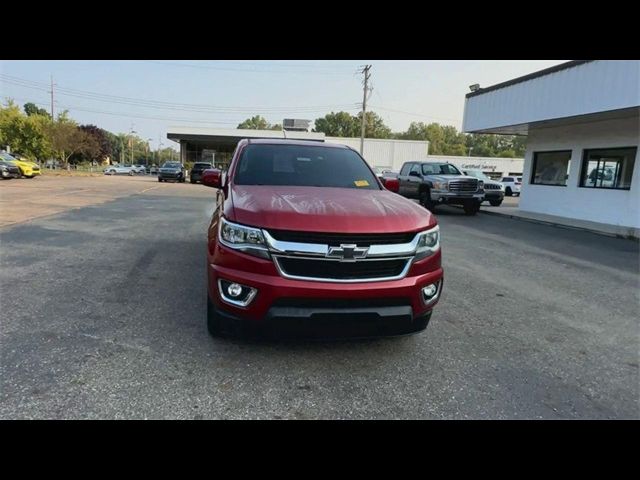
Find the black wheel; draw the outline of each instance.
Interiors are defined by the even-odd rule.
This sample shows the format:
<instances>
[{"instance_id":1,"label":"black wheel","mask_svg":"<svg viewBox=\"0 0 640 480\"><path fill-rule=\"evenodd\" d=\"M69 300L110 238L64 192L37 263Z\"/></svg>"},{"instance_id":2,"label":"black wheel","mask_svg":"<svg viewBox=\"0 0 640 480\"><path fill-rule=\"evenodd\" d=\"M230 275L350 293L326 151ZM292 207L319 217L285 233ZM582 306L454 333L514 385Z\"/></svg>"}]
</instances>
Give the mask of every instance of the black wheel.
<instances>
[{"instance_id":1,"label":"black wheel","mask_svg":"<svg viewBox=\"0 0 640 480\"><path fill-rule=\"evenodd\" d=\"M222 333L222 323L220 317L216 313L213 303L207 293L207 326L209 334L214 337L219 337Z\"/></svg>"},{"instance_id":2,"label":"black wheel","mask_svg":"<svg viewBox=\"0 0 640 480\"><path fill-rule=\"evenodd\" d=\"M518 197L520 196L520 192L516 193L514 195Z\"/></svg>"},{"instance_id":3,"label":"black wheel","mask_svg":"<svg viewBox=\"0 0 640 480\"><path fill-rule=\"evenodd\" d=\"M502 201L503 200L490 200L489 202L491 206L497 207L501 205Z\"/></svg>"},{"instance_id":4,"label":"black wheel","mask_svg":"<svg viewBox=\"0 0 640 480\"><path fill-rule=\"evenodd\" d=\"M421 205L433 213L435 212L436 204L431 200L430 191L427 189L423 189L420 193L419 197L419 201Z\"/></svg>"},{"instance_id":5,"label":"black wheel","mask_svg":"<svg viewBox=\"0 0 640 480\"><path fill-rule=\"evenodd\" d=\"M133 176L134 174L133 170L132 172L131 170L129 173L129 176Z\"/></svg>"},{"instance_id":6,"label":"black wheel","mask_svg":"<svg viewBox=\"0 0 640 480\"><path fill-rule=\"evenodd\" d=\"M475 215L480 209L480 202L478 201L474 201L472 202L468 202L463 205L463 207L465 215L470 216Z\"/></svg>"},{"instance_id":7,"label":"black wheel","mask_svg":"<svg viewBox=\"0 0 640 480\"><path fill-rule=\"evenodd\" d=\"M512 196L513 194L512 189L509 187L507 187L505 193L506 196Z\"/></svg>"},{"instance_id":8,"label":"black wheel","mask_svg":"<svg viewBox=\"0 0 640 480\"><path fill-rule=\"evenodd\" d=\"M162 182L164 180L162 178L158 178L158 182Z\"/></svg>"},{"instance_id":9,"label":"black wheel","mask_svg":"<svg viewBox=\"0 0 640 480\"><path fill-rule=\"evenodd\" d=\"M197 182L195 180L191 179L190 182L191 184L195 184Z\"/></svg>"}]
</instances>

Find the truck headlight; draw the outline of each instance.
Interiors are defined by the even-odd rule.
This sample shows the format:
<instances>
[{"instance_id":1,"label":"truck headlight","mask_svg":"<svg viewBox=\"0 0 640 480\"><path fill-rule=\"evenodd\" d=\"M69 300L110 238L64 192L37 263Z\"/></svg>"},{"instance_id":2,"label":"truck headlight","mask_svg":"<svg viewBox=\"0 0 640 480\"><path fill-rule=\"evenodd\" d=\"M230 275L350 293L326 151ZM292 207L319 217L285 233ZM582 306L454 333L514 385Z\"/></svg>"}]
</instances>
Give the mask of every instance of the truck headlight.
<instances>
[{"instance_id":1,"label":"truck headlight","mask_svg":"<svg viewBox=\"0 0 640 480\"><path fill-rule=\"evenodd\" d=\"M264 237L262 231L259 229L233 223L221 217L219 228L219 239L222 244L230 248L242 251L245 253L264 258L270 258Z\"/></svg>"},{"instance_id":2,"label":"truck headlight","mask_svg":"<svg viewBox=\"0 0 640 480\"><path fill-rule=\"evenodd\" d=\"M448 182L440 182L436 181L434 182L433 183L433 188L436 190L441 190L445 191L448 190Z\"/></svg>"},{"instance_id":3,"label":"truck headlight","mask_svg":"<svg viewBox=\"0 0 640 480\"><path fill-rule=\"evenodd\" d=\"M431 255L440 249L440 241L439 226L436 225L434 228L420 233L416 249L416 254L415 259L417 260Z\"/></svg>"}]
</instances>

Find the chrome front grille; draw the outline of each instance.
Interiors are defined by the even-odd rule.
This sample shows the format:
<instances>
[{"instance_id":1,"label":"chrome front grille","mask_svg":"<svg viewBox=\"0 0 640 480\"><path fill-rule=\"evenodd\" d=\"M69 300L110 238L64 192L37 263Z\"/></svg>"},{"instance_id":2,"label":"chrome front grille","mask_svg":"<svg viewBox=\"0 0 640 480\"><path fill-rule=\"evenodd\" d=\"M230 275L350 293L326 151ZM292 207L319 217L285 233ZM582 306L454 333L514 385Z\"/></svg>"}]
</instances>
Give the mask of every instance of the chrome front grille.
<instances>
[{"instance_id":1,"label":"chrome front grille","mask_svg":"<svg viewBox=\"0 0 640 480\"><path fill-rule=\"evenodd\" d=\"M263 231L266 240L277 270L285 278L304 280L347 283L384 281L400 279L405 277L412 263L419 237L416 233L386 234L370 234L358 236L354 235L340 235L340 241L348 241L354 243L340 243L338 259L332 255L336 244L332 234L304 232ZM292 241L292 239L314 240L319 243ZM362 256L354 255L354 252L365 251ZM396 243L388 243L395 236Z\"/></svg>"},{"instance_id":2,"label":"chrome front grille","mask_svg":"<svg viewBox=\"0 0 640 480\"><path fill-rule=\"evenodd\" d=\"M377 281L400 278L405 274L411 258L403 258L370 259L351 262L344 262L336 260L313 258L274 256L279 272L286 278L305 279L342 282Z\"/></svg>"},{"instance_id":3,"label":"chrome front grille","mask_svg":"<svg viewBox=\"0 0 640 480\"><path fill-rule=\"evenodd\" d=\"M463 180L453 180L449 182L449 191L454 192L467 193L476 192L478 189L478 179L465 179Z\"/></svg>"}]
</instances>

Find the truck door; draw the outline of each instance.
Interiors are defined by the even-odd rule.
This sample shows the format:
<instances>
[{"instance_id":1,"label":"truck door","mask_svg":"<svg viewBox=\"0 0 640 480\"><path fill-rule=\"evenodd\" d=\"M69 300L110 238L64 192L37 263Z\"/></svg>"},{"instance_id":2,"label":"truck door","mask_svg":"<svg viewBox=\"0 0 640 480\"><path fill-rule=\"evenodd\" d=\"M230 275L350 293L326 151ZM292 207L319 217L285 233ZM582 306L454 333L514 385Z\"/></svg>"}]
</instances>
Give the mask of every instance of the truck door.
<instances>
[{"instance_id":1,"label":"truck door","mask_svg":"<svg viewBox=\"0 0 640 480\"><path fill-rule=\"evenodd\" d=\"M408 175L412 164L410 163L405 163L402 167L400 172L398 176L399 184L399 194L406 197L408 196L408 187L410 184Z\"/></svg>"},{"instance_id":2,"label":"truck door","mask_svg":"<svg viewBox=\"0 0 640 480\"><path fill-rule=\"evenodd\" d=\"M419 163L414 163L411 167L408 178L409 179L408 188L409 191L407 196L411 198L419 198L419 190L422 183L422 178L421 171Z\"/></svg>"}]
</instances>

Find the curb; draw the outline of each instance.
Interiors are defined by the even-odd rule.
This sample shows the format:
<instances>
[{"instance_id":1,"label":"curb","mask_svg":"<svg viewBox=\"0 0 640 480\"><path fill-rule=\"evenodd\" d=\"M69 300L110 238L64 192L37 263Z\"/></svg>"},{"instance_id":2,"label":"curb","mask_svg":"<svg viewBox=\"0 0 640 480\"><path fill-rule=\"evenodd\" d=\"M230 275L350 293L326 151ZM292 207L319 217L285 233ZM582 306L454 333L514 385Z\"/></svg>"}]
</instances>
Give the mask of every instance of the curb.
<instances>
[{"instance_id":1,"label":"curb","mask_svg":"<svg viewBox=\"0 0 640 480\"><path fill-rule=\"evenodd\" d=\"M485 214L504 217L522 221L550 226L572 230L583 231L604 236L629 240L640 242L640 238L630 235L625 235L588 228L569 225L521 216L507 213L501 213L493 211L481 210L479 211Z\"/></svg>"}]
</instances>

